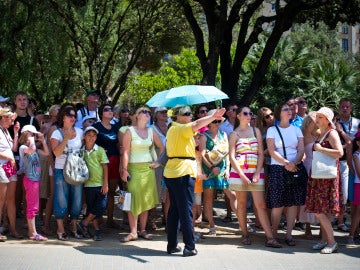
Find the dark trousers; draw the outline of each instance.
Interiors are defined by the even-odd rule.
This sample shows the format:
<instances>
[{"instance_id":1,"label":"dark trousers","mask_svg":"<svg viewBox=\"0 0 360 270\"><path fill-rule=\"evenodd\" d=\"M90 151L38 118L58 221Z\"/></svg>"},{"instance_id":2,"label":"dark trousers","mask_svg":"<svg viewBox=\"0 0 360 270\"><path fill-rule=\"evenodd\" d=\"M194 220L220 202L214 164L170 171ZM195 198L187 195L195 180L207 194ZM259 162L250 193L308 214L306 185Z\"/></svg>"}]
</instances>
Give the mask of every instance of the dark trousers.
<instances>
[{"instance_id":1,"label":"dark trousers","mask_svg":"<svg viewBox=\"0 0 360 270\"><path fill-rule=\"evenodd\" d=\"M192 215L192 210L194 191L194 185L195 179L189 176L190 175L186 175L178 178L168 178L164 177L166 185L168 189L170 197L170 207L168 212L167 227L167 231L168 249L176 247L178 243L178 226L180 220L180 228L182 232L183 236L183 240L186 249L191 250L195 249L195 244L193 232Z\"/></svg>"}]
</instances>

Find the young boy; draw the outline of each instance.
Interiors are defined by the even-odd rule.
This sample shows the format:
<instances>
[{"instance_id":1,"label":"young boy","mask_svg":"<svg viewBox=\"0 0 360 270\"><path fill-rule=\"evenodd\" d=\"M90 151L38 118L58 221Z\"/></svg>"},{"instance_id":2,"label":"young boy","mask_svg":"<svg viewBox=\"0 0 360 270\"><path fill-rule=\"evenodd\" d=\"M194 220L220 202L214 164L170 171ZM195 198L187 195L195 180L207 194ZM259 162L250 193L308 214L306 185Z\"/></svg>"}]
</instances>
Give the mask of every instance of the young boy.
<instances>
[{"instance_id":1,"label":"young boy","mask_svg":"<svg viewBox=\"0 0 360 270\"><path fill-rule=\"evenodd\" d=\"M85 145L82 147L85 151L84 158L88 167L90 176L89 179L84 186L87 209L86 217L83 221L78 223L78 227L84 238L89 238L88 225L92 220L95 231L94 238L95 241L101 241L102 239L100 235L99 224L98 219L100 219L106 207L107 202L108 184L108 171L107 167L109 162L105 150L101 147L95 144L97 138L98 130L90 125L84 132L84 137Z\"/></svg>"}]
</instances>

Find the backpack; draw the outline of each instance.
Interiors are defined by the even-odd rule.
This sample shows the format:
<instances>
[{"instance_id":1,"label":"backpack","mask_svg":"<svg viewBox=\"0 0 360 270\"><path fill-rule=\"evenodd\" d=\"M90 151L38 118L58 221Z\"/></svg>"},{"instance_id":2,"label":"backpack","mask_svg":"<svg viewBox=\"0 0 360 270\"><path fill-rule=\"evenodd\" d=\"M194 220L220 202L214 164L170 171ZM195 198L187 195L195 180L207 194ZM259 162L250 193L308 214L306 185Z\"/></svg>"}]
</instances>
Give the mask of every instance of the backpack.
<instances>
[{"instance_id":1,"label":"backpack","mask_svg":"<svg viewBox=\"0 0 360 270\"><path fill-rule=\"evenodd\" d=\"M80 185L85 183L89 178L89 172L88 168L84 159L84 150L73 150L69 149L64 153L67 155L64 168L63 171L63 175L65 180L68 184L75 185ZM61 135L63 136L61 129L58 129Z\"/></svg>"}]
</instances>

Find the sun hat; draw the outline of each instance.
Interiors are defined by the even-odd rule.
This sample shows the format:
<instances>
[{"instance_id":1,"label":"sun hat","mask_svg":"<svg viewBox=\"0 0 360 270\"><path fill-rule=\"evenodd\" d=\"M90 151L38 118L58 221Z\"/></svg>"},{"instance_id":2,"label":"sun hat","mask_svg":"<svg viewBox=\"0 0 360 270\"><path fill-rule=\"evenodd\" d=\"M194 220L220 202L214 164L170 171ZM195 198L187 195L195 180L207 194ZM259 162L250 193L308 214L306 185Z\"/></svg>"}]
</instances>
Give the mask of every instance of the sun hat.
<instances>
[{"instance_id":1,"label":"sun hat","mask_svg":"<svg viewBox=\"0 0 360 270\"><path fill-rule=\"evenodd\" d=\"M33 125L26 125L21 129L21 133L27 132L25 131L31 132L35 134L38 134L39 133Z\"/></svg>"},{"instance_id":2,"label":"sun hat","mask_svg":"<svg viewBox=\"0 0 360 270\"><path fill-rule=\"evenodd\" d=\"M327 107L323 107L321 108L315 113L319 114L323 114L332 125L333 121L334 115L333 110Z\"/></svg>"},{"instance_id":3,"label":"sun hat","mask_svg":"<svg viewBox=\"0 0 360 270\"><path fill-rule=\"evenodd\" d=\"M96 128L92 126L88 126L84 131L84 136L87 132L92 131L94 131L97 135L99 132Z\"/></svg>"}]
</instances>

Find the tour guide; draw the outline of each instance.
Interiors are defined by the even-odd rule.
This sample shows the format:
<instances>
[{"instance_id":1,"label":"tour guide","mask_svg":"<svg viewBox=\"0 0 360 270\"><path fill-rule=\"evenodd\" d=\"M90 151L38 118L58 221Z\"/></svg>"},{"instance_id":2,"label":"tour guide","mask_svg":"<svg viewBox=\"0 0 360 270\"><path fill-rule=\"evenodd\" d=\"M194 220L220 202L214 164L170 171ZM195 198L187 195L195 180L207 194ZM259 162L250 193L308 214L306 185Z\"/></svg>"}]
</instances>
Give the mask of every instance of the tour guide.
<instances>
[{"instance_id":1,"label":"tour guide","mask_svg":"<svg viewBox=\"0 0 360 270\"><path fill-rule=\"evenodd\" d=\"M177 106L173 108L171 117L173 121L167 133L166 140L166 146L168 159L164 171L164 179L170 195L170 207L168 212L167 231L167 237L168 241L167 250L169 254L182 251L178 244L177 237L179 220L185 246L182 256L192 256L197 255L197 251L195 245L193 233L192 216L192 209L194 190L194 184L196 175L195 146L194 134L201 128L216 120L221 120L226 110L225 108L214 110L213 114L199 119L192 122L192 114L188 106Z\"/></svg>"}]
</instances>

